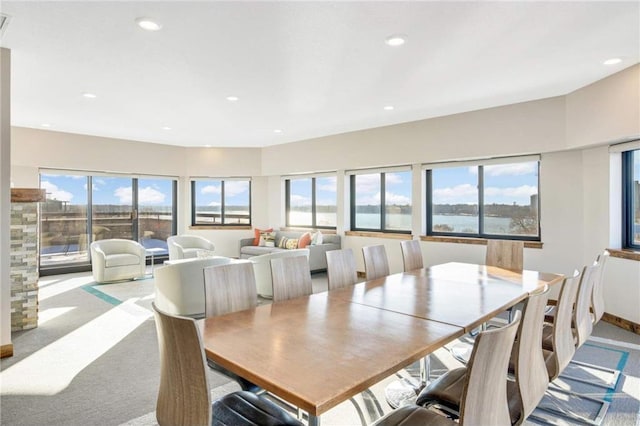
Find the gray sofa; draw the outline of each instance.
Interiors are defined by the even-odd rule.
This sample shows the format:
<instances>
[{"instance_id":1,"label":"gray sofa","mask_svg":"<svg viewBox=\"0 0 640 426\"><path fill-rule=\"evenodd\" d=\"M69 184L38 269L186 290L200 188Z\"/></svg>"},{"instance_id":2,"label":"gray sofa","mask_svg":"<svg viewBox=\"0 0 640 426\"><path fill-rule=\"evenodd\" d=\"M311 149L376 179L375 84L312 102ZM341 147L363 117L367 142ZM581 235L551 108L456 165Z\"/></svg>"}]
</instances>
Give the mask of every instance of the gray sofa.
<instances>
[{"instance_id":1,"label":"gray sofa","mask_svg":"<svg viewBox=\"0 0 640 426\"><path fill-rule=\"evenodd\" d=\"M332 250L337 250L341 248L341 236L334 234L326 234L322 233L322 244L316 245L310 245L306 247L309 251L309 263L311 272L314 272L326 270L327 265L325 252ZM282 237L293 238L299 239L305 231L281 231L277 230L275 238L275 247L257 246L253 246L254 238L240 239L240 259L248 259L255 256L281 251L286 251L286 249L276 247Z\"/></svg>"}]
</instances>

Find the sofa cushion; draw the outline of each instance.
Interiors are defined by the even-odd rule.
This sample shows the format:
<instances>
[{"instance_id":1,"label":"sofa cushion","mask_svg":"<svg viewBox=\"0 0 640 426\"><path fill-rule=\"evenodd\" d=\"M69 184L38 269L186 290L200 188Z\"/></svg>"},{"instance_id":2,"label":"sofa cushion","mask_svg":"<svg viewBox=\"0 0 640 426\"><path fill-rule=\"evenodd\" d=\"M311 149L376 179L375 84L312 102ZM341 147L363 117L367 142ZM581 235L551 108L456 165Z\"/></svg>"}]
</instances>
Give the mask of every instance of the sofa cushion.
<instances>
[{"instance_id":1,"label":"sofa cushion","mask_svg":"<svg viewBox=\"0 0 640 426\"><path fill-rule=\"evenodd\" d=\"M313 245L319 245L323 243L323 236L322 234L319 230L313 234L311 240L310 244Z\"/></svg>"},{"instance_id":2,"label":"sofa cushion","mask_svg":"<svg viewBox=\"0 0 640 426\"><path fill-rule=\"evenodd\" d=\"M126 266L131 265L136 265L140 263L140 257L132 254L124 253L119 254L110 254L105 257L105 267L109 268L110 267Z\"/></svg>"},{"instance_id":3,"label":"sofa cushion","mask_svg":"<svg viewBox=\"0 0 640 426\"><path fill-rule=\"evenodd\" d=\"M271 247L275 246L275 232L260 232L259 246L263 246Z\"/></svg>"},{"instance_id":4,"label":"sofa cushion","mask_svg":"<svg viewBox=\"0 0 640 426\"><path fill-rule=\"evenodd\" d=\"M283 249L275 247L248 246L244 246L241 250L241 255L256 256L261 255L277 251L282 251Z\"/></svg>"},{"instance_id":5,"label":"sofa cushion","mask_svg":"<svg viewBox=\"0 0 640 426\"><path fill-rule=\"evenodd\" d=\"M293 249L297 249L298 247L299 240L298 239L294 239L291 238L287 239L285 248L289 250Z\"/></svg>"}]
</instances>

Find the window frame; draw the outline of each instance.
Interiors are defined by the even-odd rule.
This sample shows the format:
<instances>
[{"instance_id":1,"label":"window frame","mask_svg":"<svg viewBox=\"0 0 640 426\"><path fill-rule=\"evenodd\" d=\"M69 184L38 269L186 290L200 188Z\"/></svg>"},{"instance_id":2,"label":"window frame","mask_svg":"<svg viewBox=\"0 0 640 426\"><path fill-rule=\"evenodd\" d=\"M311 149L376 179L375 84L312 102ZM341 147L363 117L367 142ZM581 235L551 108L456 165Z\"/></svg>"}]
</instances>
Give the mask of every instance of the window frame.
<instances>
[{"instance_id":1,"label":"window frame","mask_svg":"<svg viewBox=\"0 0 640 426\"><path fill-rule=\"evenodd\" d=\"M386 174L402 172L408 172L411 177L411 185L413 186L413 170L409 167L404 167L394 168L390 168L371 170L361 170L357 172L349 173L349 181L350 197L349 201L350 213L350 230L357 232L376 232L380 233L412 235L412 226L410 223L410 229L406 230L392 229L387 229L387 222L386 217L387 213L386 194ZM356 226L356 177L359 175L375 175L380 174L380 228L365 228ZM413 216L413 196L411 202L412 212L411 216ZM413 194L413 187L411 187L411 194Z\"/></svg>"},{"instance_id":2,"label":"window frame","mask_svg":"<svg viewBox=\"0 0 640 426\"><path fill-rule=\"evenodd\" d=\"M622 247L625 249L640 250L640 243L634 243L634 227L636 226L634 222L634 187L634 173L633 166L634 155L640 156L640 149L633 149L622 152L622 208Z\"/></svg>"},{"instance_id":3,"label":"window frame","mask_svg":"<svg viewBox=\"0 0 640 426\"><path fill-rule=\"evenodd\" d=\"M338 226L323 226L317 224L317 179L332 177L337 177L337 174L332 174L305 175L284 177L285 191L285 226L289 227L321 229L335 230ZM311 179L311 225L291 224L289 217L291 205L291 181L296 179ZM337 210L338 206L337 187L336 190L336 198L335 202L336 212L336 222L337 220Z\"/></svg>"},{"instance_id":4,"label":"window frame","mask_svg":"<svg viewBox=\"0 0 640 426\"><path fill-rule=\"evenodd\" d=\"M424 166L425 190L425 214L426 236L492 239L534 241L541 241L542 237L541 232L541 197L540 178L541 160L539 157L535 158L523 158L499 158L483 161L478 161L454 163L450 163L446 166L440 165L431 165ZM489 165L498 164L513 164L530 162L537 161L537 203L536 207L537 211L537 235L495 234L484 232L485 224L485 200L484 167ZM465 166L474 166L478 167L478 177L477 181L478 197L478 233L472 233L453 232L433 231L433 212L434 210L432 201L433 191L433 178L432 173L435 168L448 167L463 167Z\"/></svg>"},{"instance_id":5,"label":"window frame","mask_svg":"<svg viewBox=\"0 0 640 426\"><path fill-rule=\"evenodd\" d=\"M203 227L218 228L223 227L225 228L252 227L252 182L251 178L233 177L234 178L208 177L190 178L191 220L190 222L192 227ZM196 222L197 213L196 210L196 182L220 182L221 188L220 198L221 202L220 211L220 223L208 223ZM248 208L248 223L226 223L225 206L226 202L225 197L225 184L230 181L246 181L248 184L248 199L249 203Z\"/></svg>"}]
</instances>

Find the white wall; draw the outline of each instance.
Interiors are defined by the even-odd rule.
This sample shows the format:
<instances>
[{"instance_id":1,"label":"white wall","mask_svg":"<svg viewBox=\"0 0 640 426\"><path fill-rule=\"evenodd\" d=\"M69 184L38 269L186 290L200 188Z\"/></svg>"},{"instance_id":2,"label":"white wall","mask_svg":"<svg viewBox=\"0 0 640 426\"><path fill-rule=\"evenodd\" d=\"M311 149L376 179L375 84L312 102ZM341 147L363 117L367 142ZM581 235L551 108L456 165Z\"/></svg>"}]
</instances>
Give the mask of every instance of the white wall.
<instances>
[{"instance_id":1,"label":"white wall","mask_svg":"<svg viewBox=\"0 0 640 426\"><path fill-rule=\"evenodd\" d=\"M283 226L285 222L283 213L284 197L281 174L340 170L339 199L348 201L348 186L343 178L344 170L391 165L418 165L424 163L537 153L541 155L541 217L543 249L525 249L525 268L567 273L587 263L619 237L611 234L610 158L604 143L632 137L640 128L637 115L607 111L612 104L627 105L631 110L640 103L640 94L633 82L640 80L640 65L568 95L495 108L258 149L213 149L185 148L18 128L13 129L13 148L12 173L17 185L23 181L37 182L37 167L64 168L176 175L181 178L179 232L200 234L212 240L221 255L237 255L238 239L252 235L252 231L189 230L190 204L188 178L192 176L252 176L252 219L254 227ZM638 262L615 259L607 270L607 312L640 323L640 313L637 307L640 278ZM427 265L451 261L483 262L485 246L429 242L422 242ZM387 247L392 271L399 271L402 267L398 240L356 237L344 237L344 246L352 248L357 255L359 269L363 271L361 246L382 243ZM341 206L337 231L348 229L348 209ZM413 226L420 228L421 219L416 219ZM424 200L413 200L422 207Z\"/></svg>"},{"instance_id":2,"label":"white wall","mask_svg":"<svg viewBox=\"0 0 640 426\"><path fill-rule=\"evenodd\" d=\"M8 347L11 343L11 306L10 255L10 181L11 147L10 116L10 70L11 50L4 48L0 48L0 338L0 347L4 346Z\"/></svg>"}]
</instances>

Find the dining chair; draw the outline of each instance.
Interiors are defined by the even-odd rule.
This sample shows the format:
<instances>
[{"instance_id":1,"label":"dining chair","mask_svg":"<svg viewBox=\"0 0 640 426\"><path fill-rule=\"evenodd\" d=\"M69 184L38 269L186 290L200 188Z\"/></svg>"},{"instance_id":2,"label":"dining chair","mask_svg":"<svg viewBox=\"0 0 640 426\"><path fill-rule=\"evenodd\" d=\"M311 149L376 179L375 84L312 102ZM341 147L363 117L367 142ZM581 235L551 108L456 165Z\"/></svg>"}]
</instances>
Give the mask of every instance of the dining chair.
<instances>
[{"instance_id":1,"label":"dining chair","mask_svg":"<svg viewBox=\"0 0 640 426\"><path fill-rule=\"evenodd\" d=\"M247 261L239 263L231 263L204 268L205 304L205 317L211 317L248 309L257 306L257 295L256 282L252 263Z\"/></svg>"},{"instance_id":2,"label":"dining chair","mask_svg":"<svg viewBox=\"0 0 640 426\"><path fill-rule=\"evenodd\" d=\"M368 246L362 247L363 254L366 280L371 280L388 276L389 274L389 266L385 246L383 245L376 245L374 246Z\"/></svg>"},{"instance_id":3,"label":"dining chair","mask_svg":"<svg viewBox=\"0 0 640 426\"><path fill-rule=\"evenodd\" d=\"M438 426L471 425L505 425L510 424L510 417L507 399L507 367L516 332L520 323L520 312L514 314L514 321L500 328L484 331L477 335L468 367L452 370L434 382L447 381L454 376L458 378L457 385L460 389L459 412L459 423L420 405L411 404L403 406L389 413L373 424L377 426L387 426L434 425ZM460 374L458 370L464 370L464 374Z\"/></svg>"},{"instance_id":4,"label":"dining chair","mask_svg":"<svg viewBox=\"0 0 640 426\"><path fill-rule=\"evenodd\" d=\"M213 317L239 311L253 308L257 306L257 292L253 266L251 262L244 262L219 265L204 268L205 317ZM256 393L263 391L260 387L223 367L212 360L206 359L209 367L222 374L236 381L243 390Z\"/></svg>"},{"instance_id":5,"label":"dining chair","mask_svg":"<svg viewBox=\"0 0 640 426\"><path fill-rule=\"evenodd\" d=\"M598 255L596 261L599 265L599 271L596 279L594 282L592 293L591 307L593 315L593 321L594 325L598 323L602 317L605 311L604 290L604 269L610 254L606 249L602 254Z\"/></svg>"},{"instance_id":6,"label":"dining chair","mask_svg":"<svg viewBox=\"0 0 640 426\"><path fill-rule=\"evenodd\" d=\"M511 424L516 425L522 424L542 399L547 388L549 381L542 346L542 333L545 309L549 293L548 286L542 290L532 294L525 300L516 338L513 348L510 348L509 372L514 375L514 380L507 381L507 391ZM442 378L435 381L424 389L418 397L416 404L427 407L433 405L437 405L450 412L454 416L458 415L463 398L463 384L468 373L468 368L463 367L458 369L447 372Z\"/></svg>"},{"instance_id":7,"label":"dining chair","mask_svg":"<svg viewBox=\"0 0 640 426\"><path fill-rule=\"evenodd\" d=\"M411 239L413 240L404 240L400 242L403 259L404 272L420 269L424 267L420 241Z\"/></svg>"},{"instance_id":8,"label":"dining chair","mask_svg":"<svg viewBox=\"0 0 640 426\"><path fill-rule=\"evenodd\" d=\"M600 383L579 377L570 376L565 371L569 364L576 364L614 373L614 389L617 384L618 378L615 370L579 362L572 359L577 349L582 346L592 333L592 320L590 308L593 285L599 273L599 265L597 261L592 265L584 267L581 274L575 271L572 277L565 279L560 293L555 311L553 324L545 324L543 331L543 349L546 353L548 375L551 383L559 377L566 378L599 386L609 387ZM591 405L599 404L599 408L590 424L598 425L602 423L610 404L607 400L596 398L589 394L581 394L553 384L552 390L589 401ZM539 405L540 410L552 412L555 417L560 416L580 422L584 421L583 417L564 410L558 410L555 406Z\"/></svg>"},{"instance_id":9,"label":"dining chair","mask_svg":"<svg viewBox=\"0 0 640 426\"><path fill-rule=\"evenodd\" d=\"M351 286L357 282L357 275L355 259L352 249L344 249L340 250L333 250L326 252L328 288L330 290Z\"/></svg>"},{"instance_id":10,"label":"dining chair","mask_svg":"<svg viewBox=\"0 0 640 426\"><path fill-rule=\"evenodd\" d=\"M276 258L271 260L271 264L273 288L273 301L276 302L309 295L313 293L312 284L308 260L306 256L298 256L294 257Z\"/></svg>"},{"instance_id":11,"label":"dining chair","mask_svg":"<svg viewBox=\"0 0 640 426\"><path fill-rule=\"evenodd\" d=\"M239 391L226 395L212 403L209 386L203 346L199 328L194 319L188 317L174 316L158 310L156 306L152 304L155 319L160 355L160 381L156 409L156 419L160 426L249 425L281 425L302 426L302 424L277 405L250 392Z\"/></svg>"},{"instance_id":12,"label":"dining chair","mask_svg":"<svg viewBox=\"0 0 640 426\"><path fill-rule=\"evenodd\" d=\"M523 255L524 241L507 240L502 240L488 239L487 243L485 263L488 266L496 266L504 269L517 270L523 270Z\"/></svg>"}]
</instances>

